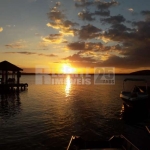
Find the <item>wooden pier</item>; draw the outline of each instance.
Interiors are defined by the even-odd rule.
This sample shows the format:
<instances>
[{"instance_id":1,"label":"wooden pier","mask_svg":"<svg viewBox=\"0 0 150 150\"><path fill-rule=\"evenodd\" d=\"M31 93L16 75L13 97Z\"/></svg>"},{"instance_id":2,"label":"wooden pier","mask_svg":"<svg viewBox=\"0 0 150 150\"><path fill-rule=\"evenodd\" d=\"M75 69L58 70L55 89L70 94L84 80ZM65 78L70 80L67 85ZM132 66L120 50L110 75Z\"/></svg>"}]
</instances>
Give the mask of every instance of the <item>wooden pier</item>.
<instances>
[{"instance_id":1,"label":"wooden pier","mask_svg":"<svg viewBox=\"0 0 150 150\"><path fill-rule=\"evenodd\" d=\"M4 62L0 62L0 72L1 70L0 75L0 92L3 92L1 93L6 92L16 91L20 91L27 90L25 89L29 86L28 85L27 83L20 83L21 74L21 70L22 71L24 70L11 63L7 61L2 61Z\"/></svg>"},{"instance_id":2,"label":"wooden pier","mask_svg":"<svg viewBox=\"0 0 150 150\"><path fill-rule=\"evenodd\" d=\"M23 83L17 84L13 83L15 84L6 84L8 85L4 84L0 84L0 91L3 92L11 92L19 90L17 91L23 91L27 89L28 85L27 83Z\"/></svg>"}]
</instances>

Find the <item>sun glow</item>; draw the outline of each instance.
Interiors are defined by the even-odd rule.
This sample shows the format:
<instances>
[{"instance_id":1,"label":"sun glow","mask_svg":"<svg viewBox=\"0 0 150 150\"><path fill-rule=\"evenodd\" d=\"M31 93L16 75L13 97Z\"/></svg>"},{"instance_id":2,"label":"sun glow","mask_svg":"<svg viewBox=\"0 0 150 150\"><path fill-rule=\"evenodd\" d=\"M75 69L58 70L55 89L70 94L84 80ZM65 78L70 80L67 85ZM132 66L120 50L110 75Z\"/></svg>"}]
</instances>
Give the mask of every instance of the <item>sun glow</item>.
<instances>
[{"instance_id":1,"label":"sun glow","mask_svg":"<svg viewBox=\"0 0 150 150\"><path fill-rule=\"evenodd\" d=\"M70 66L72 65L68 64L63 64L62 72L66 74L74 73L75 71L75 69Z\"/></svg>"}]
</instances>

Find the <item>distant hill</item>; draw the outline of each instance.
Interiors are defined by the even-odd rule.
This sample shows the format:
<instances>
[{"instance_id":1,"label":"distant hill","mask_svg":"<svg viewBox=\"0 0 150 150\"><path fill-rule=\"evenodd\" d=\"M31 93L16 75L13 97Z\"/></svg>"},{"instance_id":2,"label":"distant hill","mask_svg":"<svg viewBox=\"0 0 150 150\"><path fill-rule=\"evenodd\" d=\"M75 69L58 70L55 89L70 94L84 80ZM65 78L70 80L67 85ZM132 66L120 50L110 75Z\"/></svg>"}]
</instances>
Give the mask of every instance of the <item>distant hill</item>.
<instances>
[{"instance_id":1,"label":"distant hill","mask_svg":"<svg viewBox=\"0 0 150 150\"><path fill-rule=\"evenodd\" d=\"M142 70L138 71L130 73L130 75L150 75L150 70Z\"/></svg>"}]
</instances>

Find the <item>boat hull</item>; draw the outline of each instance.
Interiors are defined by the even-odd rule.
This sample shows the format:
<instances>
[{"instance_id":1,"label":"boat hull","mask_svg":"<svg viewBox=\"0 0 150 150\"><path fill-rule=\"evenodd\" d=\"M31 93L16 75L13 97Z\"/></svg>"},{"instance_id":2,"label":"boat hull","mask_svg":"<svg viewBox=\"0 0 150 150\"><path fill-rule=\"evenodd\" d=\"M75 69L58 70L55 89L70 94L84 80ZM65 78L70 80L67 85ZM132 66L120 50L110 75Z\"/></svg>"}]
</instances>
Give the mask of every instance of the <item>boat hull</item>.
<instances>
[{"instance_id":1,"label":"boat hull","mask_svg":"<svg viewBox=\"0 0 150 150\"><path fill-rule=\"evenodd\" d=\"M137 147L126 138L122 135L116 135L118 136L113 136L107 141L87 141L78 136L72 136L67 148L67 150L87 150L91 149L96 150L101 149L105 149L105 150L109 149L110 150L110 149L115 150L140 150Z\"/></svg>"}]
</instances>

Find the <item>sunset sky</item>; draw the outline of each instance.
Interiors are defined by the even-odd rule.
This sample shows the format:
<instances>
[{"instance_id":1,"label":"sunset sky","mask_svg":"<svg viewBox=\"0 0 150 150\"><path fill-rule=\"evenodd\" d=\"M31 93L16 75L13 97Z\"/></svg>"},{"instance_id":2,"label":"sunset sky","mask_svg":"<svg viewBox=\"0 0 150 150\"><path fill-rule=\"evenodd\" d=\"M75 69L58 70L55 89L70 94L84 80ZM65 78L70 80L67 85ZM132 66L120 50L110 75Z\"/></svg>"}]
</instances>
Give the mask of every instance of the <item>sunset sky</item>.
<instances>
[{"instance_id":1,"label":"sunset sky","mask_svg":"<svg viewBox=\"0 0 150 150\"><path fill-rule=\"evenodd\" d=\"M116 1L114 0L110 1L92 0L59 0L61 1L49 0L0 0L0 61L6 60L24 69L25 72L33 72L36 67L41 65L55 68L55 72L62 72L64 66L67 65L74 69L76 73L81 72L86 68L91 68L89 72L92 73L94 67L115 67L116 72L123 73L144 69L150 69L150 0L134 0L130 1L120 0Z\"/></svg>"}]
</instances>

